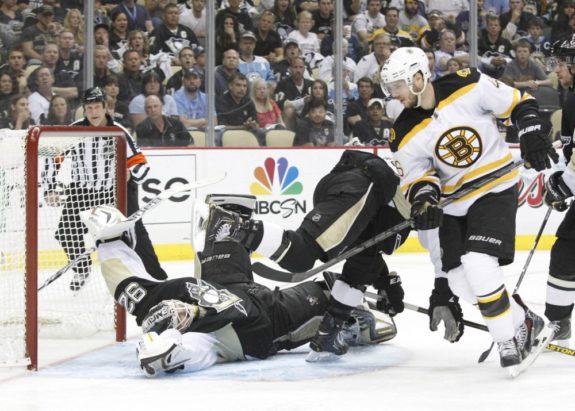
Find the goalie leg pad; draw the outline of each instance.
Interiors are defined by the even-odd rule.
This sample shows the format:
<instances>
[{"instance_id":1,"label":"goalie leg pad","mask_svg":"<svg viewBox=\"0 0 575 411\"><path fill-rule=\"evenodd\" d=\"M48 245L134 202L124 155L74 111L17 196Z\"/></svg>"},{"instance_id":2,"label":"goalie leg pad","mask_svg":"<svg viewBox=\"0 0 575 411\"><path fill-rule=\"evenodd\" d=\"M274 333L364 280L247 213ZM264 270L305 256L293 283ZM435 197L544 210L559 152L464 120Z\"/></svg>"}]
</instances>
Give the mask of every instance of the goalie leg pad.
<instances>
[{"instance_id":1,"label":"goalie leg pad","mask_svg":"<svg viewBox=\"0 0 575 411\"><path fill-rule=\"evenodd\" d=\"M97 245L102 242L106 242L121 239L126 242L132 249L135 245L135 235L134 231L135 221L128 219L115 207L108 205L102 205L80 212L80 217L83 222L94 239Z\"/></svg>"},{"instance_id":2,"label":"goalie leg pad","mask_svg":"<svg viewBox=\"0 0 575 411\"><path fill-rule=\"evenodd\" d=\"M234 212L240 215L244 219L250 219L256 207L256 197L252 195L230 194L208 194L205 200L206 204L214 204L228 211Z\"/></svg>"},{"instance_id":3,"label":"goalie leg pad","mask_svg":"<svg viewBox=\"0 0 575 411\"><path fill-rule=\"evenodd\" d=\"M169 330L159 335L155 332L150 332L143 335L138 342L137 353L139 363L142 370L147 377L155 377L161 372L171 373L184 368L184 364L192 358L193 353L187 349L182 344L182 336L177 330Z\"/></svg>"},{"instance_id":4,"label":"goalie leg pad","mask_svg":"<svg viewBox=\"0 0 575 411\"><path fill-rule=\"evenodd\" d=\"M342 332L346 343L351 346L377 344L393 339L397 334L397 329L388 315L378 312L373 312L369 310L361 308L357 308L352 310L350 318L343 327Z\"/></svg>"}]
</instances>

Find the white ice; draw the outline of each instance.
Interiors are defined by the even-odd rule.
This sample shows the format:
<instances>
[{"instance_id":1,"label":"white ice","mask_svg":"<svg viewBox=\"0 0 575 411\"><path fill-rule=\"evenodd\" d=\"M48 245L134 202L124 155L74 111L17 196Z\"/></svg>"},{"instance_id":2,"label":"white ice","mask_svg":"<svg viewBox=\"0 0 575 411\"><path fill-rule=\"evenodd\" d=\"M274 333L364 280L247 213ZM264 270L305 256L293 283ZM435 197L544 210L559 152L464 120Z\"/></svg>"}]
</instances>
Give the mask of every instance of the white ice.
<instances>
[{"instance_id":1,"label":"white ice","mask_svg":"<svg viewBox=\"0 0 575 411\"><path fill-rule=\"evenodd\" d=\"M513 380L498 366L498 356L495 350L484 364L477 364L478 357L491 343L488 333L467 327L460 342L451 344L442 339L442 333L428 331L428 316L407 310L396 318L399 333L396 338L379 346L355 349L333 364L308 364L304 361L306 349L284 353L265 361L256 361L219 365L198 373L177 373L149 380L140 374L135 359L135 340L111 345L70 358L72 352L69 344L53 343L44 346L44 362L38 372L0 370L0 410L178 410L182 409L203 410L382 410L549 410L558 411L575 409L575 357L546 351L526 373ZM399 254L388 258L388 265L402 276L408 303L426 307L433 280L427 256L422 254ZM549 251L537 251L519 290L524 300L538 314L543 315ZM505 268L507 288L512 291L527 257L527 252L519 252L514 264ZM170 275L186 275L192 263L165 263ZM474 307L463 303L465 318L481 323L479 314ZM78 341L73 344L74 349L86 349L85 343Z\"/></svg>"}]
</instances>

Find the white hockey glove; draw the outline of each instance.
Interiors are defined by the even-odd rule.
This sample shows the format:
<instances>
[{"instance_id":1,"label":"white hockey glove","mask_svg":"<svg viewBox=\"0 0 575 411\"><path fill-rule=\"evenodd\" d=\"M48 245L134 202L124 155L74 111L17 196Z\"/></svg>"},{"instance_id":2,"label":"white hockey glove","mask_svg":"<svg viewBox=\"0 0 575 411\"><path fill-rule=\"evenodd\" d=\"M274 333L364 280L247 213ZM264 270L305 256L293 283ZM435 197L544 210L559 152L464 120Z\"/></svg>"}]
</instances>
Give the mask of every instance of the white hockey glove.
<instances>
[{"instance_id":1,"label":"white hockey glove","mask_svg":"<svg viewBox=\"0 0 575 411\"><path fill-rule=\"evenodd\" d=\"M101 205L88 210L83 211L79 213L81 220L86 226L90 234L94 239L96 245L102 243L120 239L126 242L132 249L135 245L135 236L134 231L135 221L127 219L117 208L109 205Z\"/></svg>"}]
</instances>

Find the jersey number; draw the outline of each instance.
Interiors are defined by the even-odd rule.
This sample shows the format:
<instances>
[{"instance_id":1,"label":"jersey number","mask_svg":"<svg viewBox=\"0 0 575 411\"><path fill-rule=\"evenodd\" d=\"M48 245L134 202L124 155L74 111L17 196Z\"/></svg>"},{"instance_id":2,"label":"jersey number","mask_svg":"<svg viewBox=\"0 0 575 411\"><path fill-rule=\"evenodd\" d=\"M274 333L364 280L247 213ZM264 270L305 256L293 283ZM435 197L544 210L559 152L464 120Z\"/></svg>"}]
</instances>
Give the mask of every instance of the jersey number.
<instances>
[{"instance_id":1,"label":"jersey number","mask_svg":"<svg viewBox=\"0 0 575 411\"><path fill-rule=\"evenodd\" d=\"M120 295L118 299L118 303L120 304L131 314L133 313L136 304L142 301L146 294L146 290L137 283L133 282L128 285Z\"/></svg>"}]
</instances>

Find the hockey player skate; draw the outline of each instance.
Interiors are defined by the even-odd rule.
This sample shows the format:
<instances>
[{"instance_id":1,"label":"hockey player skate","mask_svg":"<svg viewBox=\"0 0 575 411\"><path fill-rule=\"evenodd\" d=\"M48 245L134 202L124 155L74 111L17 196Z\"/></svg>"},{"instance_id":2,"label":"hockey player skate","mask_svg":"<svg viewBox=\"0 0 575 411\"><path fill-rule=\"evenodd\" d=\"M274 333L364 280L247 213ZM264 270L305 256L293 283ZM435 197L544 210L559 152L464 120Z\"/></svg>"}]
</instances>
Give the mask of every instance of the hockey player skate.
<instances>
[{"instance_id":1,"label":"hockey player skate","mask_svg":"<svg viewBox=\"0 0 575 411\"><path fill-rule=\"evenodd\" d=\"M500 357L500 365L504 368L508 367L515 366L521 363L522 358L516 339L512 337L512 339L502 342L497 342L497 345Z\"/></svg>"},{"instance_id":2,"label":"hockey player skate","mask_svg":"<svg viewBox=\"0 0 575 411\"><path fill-rule=\"evenodd\" d=\"M141 368L147 377L154 377L161 372L171 373L184 368L184 363L192 358L192 353L183 346L181 342L181 334L176 329L169 329L159 335L155 332L148 332L139 339L137 350L138 359Z\"/></svg>"},{"instance_id":3,"label":"hockey player skate","mask_svg":"<svg viewBox=\"0 0 575 411\"><path fill-rule=\"evenodd\" d=\"M568 347L571 336L571 317L567 317L556 321L552 321L547 325L553 329L553 335L552 340L557 344L564 347Z\"/></svg>"},{"instance_id":4,"label":"hockey player skate","mask_svg":"<svg viewBox=\"0 0 575 411\"><path fill-rule=\"evenodd\" d=\"M525 319L524 321L516 332L515 337L516 343L521 355L521 360L527 357L531 351L532 347L536 344L536 338L541 332L544 326L544 320L528 308L521 299L518 294L514 294L513 297L516 301L525 311Z\"/></svg>"},{"instance_id":5,"label":"hockey player skate","mask_svg":"<svg viewBox=\"0 0 575 411\"><path fill-rule=\"evenodd\" d=\"M324 315L316 334L310 343L311 350L306 359L307 362L325 362L334 360L348 351L348 345L344 338L343 328L346 321L336 317L329 312Z\"/></svg>"},{"instance_id":6,"label":"hockey player skate","mask_svg":"<svg viewBox=\"0 0 575 411\"><path fill-rule=\"evenodd\" d=\"M351 316L342 328L343 337L345 342L350 346L356 346L377 344L393 339L397 334L397 329L392 319L386 314L379 312L373 312L367 309L359 307L351 311Z\"/></svg>"}]
</instances>

